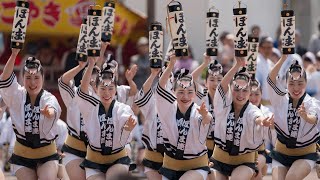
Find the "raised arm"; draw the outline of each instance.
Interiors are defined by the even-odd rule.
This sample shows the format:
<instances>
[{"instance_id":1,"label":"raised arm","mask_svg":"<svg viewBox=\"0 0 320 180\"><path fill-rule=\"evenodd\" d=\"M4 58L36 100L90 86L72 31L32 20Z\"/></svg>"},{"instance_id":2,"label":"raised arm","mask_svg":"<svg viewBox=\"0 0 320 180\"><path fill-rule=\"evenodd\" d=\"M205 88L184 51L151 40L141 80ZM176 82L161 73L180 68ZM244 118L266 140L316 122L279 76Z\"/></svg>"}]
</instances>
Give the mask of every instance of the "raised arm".
<instances>
[{"instance_id":1,"label":"raised arm","mask_svg":"<svg viewBox=\"0 0 320 180\"><path fill-rule=\"evenodd\" d=\"M86 62L80 61L79 60L79 65L68 71L63 74L61 78L62 82L66 84L70 84L68 83L73 79L74 79L75 76L86 66Z\"/></svg>"},{"instance_id":2,"label":"raised arm","mask_svg":"<svg viewBox=\"0 0 320 180\"><path fill-rule=\"evenodd\" d=\"M205 53L204 55L204 59L202 64L191 73L192 76L194 80L198 80L198 79L201 75L204 69L207 68L210 63L211 59L209 55L208 57Z\"/></svg>"},{"instance_id":3,"label":"raised arm","mask_svg":"<svg viewBox=\"0 0 320 180\"><path fill-rule=\"evenodd\" d=\"M21 49L18 49L12 48L12 52L11 55L6 64L0 78L2 79L0 80L7 80L11 75L13 73L14 65L16 58L20 50Z\"/></svg>"},{"instance_id":4,"label":"raised arm","mask_svg":"<svg viewBox=\"0 0 320 180\"><path fill-rule=\"evenodd\" d=\"M96 63L96 65L100 68L101 68L105 61L105 59L104 55L106 50L110 44L109 42L102 42L101 45L100 56Z\"/></svg>"},{"instance_id":5,"label":"raised arm","mask_svg":"<svg viewBox=\"0 0 320 180\"><path fill-rule=\"evenodd\" d=\"M162 75L159 80L159 84L161 88L165 89L165 87L167 83L174 68L175 62L176 64L176 59L175 55L171 55L170 57L170 61L169 64Z\"/></svg>"},{"instance_id":6,"label":"raised arm","mask_svg":"<svg viewBox=\"0 0 320 180\"><path fill-rule=\"evenodd\" d=\"M143 85L142 90L143 88L143 92L147 93L151 88L154 80L159 73L161 69L159 68L151 68L151 73L150 75Z\"/></svg>"},{"instance_id":7,"label":"raised arm","mask_svg":"<svg viewBox=\"0 0 320 180\"><path fill-rule=\"evenodd\" d=\"M242 58L237 57L235 58L236 62L234 65L227 73L223 78L220 85L221 85L222 88L225 94L228 90L228 86L229 84L232 80L235 74L238 72L239 68L244 67L245 65L245 60Z\"/></svg>"},{"instance_id":8,"label":"raised arm","mask_svg":"<svg viewBox=\"0 0 320 180\"><path fill-rule=\"evenodd\" d=\"M128 82L129 87L130 85L129 97L132 96L134 96L137 92L137 90L138 92L137 87L134 81L133 80L134 77L137 71L137 65L133 65L130 70L128 69L125 74L126 78Z\"/></svg>"},{"instance_id":9,"label":"raised arm","mask_svg":"<svg viewBox=\"0 0 320 180\"><path fill-rule=\"evenodd\" d=\"M95 63L97 59L96 57L88 57L88 66L85 72L83 78L82 76L82 81L80 87L81 91L85 93L89 93L89 88L91 76L93 69L95 65Z\"/></svg>"},{"instance_id":10,"label":"raised arm","mask_svg":"<svg viewBox=\"0 0 320 180\"><path fill-rule=\"evenodd\" d=\"M273 83L276 83L276 77L277 77L279 72L281 68L281 67L287 58L289 56L285 55L282 55L282 56L279 60L275 65L271 71L270 70L269 77Z\"/></svg>"}]
</instances>

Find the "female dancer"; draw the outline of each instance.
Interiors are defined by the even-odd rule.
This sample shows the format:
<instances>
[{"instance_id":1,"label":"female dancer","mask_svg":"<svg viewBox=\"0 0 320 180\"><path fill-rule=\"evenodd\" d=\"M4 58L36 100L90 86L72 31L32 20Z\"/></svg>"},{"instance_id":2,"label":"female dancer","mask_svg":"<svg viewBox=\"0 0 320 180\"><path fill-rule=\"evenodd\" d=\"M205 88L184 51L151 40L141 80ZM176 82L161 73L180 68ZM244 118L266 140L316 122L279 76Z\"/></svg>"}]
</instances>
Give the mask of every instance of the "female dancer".
<instances>
[{"instance_id":1,"label":"female dancer","mask_svg":"<svg viewBox=\"0 0 320 180\"><path fill-rule=\"evenodd\" d=\"M57 179L58 163L59 158L54 141L58 135L57 131L56 122L60 115L61 110L57 100L52 94L42 89L44 80L43 71L40 61L30 56L26 61L23 70L23 78L24 86L22 86L17 82L17 78L13 72L14 63L19 51L18 49L12 49L12 53L1 75L0 88L0 93L5 103L9 108L12 119L13 128L16 135L16 140L12 157L10 159L10 163L13 164L13 170L18 179Z\"/></svg>"},{"instance_id":2,"label":"female dancer","mask_svg":"<svg viewBox=\"0 0 320 180\"><path fill-rule=\"evenodd\" d=\"M144 125L142 138L145 148L144 158L142 162L145 168L145 173L148 179L151 180L155 179L157 180L161 180L161 176L158 172L162 165L163 161L164 146L163 141L162 134L163 134L162 130L161 123L157 114L155 106L155 102L154 91L152 88L152 84L154 80L158 75L160 71L160 69L151 68L151 73L149 77L143 85L142 89L140 91L136 96L135 104L139 107L141 112L145 116L146 121Z\"/></svg>"},{"instance_id":3,"label":"female dancer","mask_svg":"<svg viewBox=\"0 0 320 180\"><path fill-rule=\"evenodd\" d=\"M88 180L95 179L111 179L120 174L128 173L130 161L125 150L125 145L127 144L130 133L136 124L136 120L130 107L115 100L114 100L116 93L116 83L113 72L107 67L101 71L95 82L95 86L97 90L97 94L92 93L89 89L91 75L96 62L96 58L89 57L88 60L88 68L83 77L80 87L77 92L78 96L76 96L81 113L83 116L85 129L88 139L89 144L87 148L87 155L81 166L85 168L86 173L86 177Z\"/></svg>"},{"instance_id":4,"label":"female dancer","mask_svg":"<svg viewBox=\"0 0 320 180\"><path fill-rule=\"evenodd\" d=\"M209 127L212 120L212 115L207 111L204 102L200 107L194 103L196 88L194 83L190 74L182 73L179 75L174 83L174 96L171 90L167 90L166 85L169 79L176 60L172 55L170 63L160 78L157 88L156 99L156 107L163 129L164 135L163 137L166 150L163 161L163 165L160 171L164 179L206 179L209 171L208 162L207 150L205 142Z\"/></svg>"},{"instance_id":5,"label":"female dancer","mask_svg":"<svg viewBox=\"0 0 320 180\"><path fill-rule=\"evenodd\" d=\"M272 174L274 179L302 179L306 177L314 167L318 157L316 149L316 144L319 139L319 130L317 127L319 116L319 102L305 93L307 84L306 73L298 62L293 63L287 71L286 77L287 91L281 86L277 77L281 67L287 58L284 54L271 71L268 77L269 90L271 103L274 108L275 120L274 124L277 134L277 139L275 145L274 151L271 152L273 170Z\"/></svg>"},{"instance_id":6,"label":"female dancer","mask_svg":"<svg viewBox=\"0 0 320 180\"><path fill-rule=\"evenodd\" d=\"M213 168L217 170L216 175L216 180L227 179L230 175L232 179L251 179L256 170L256 152L262 143L263 131L262 124L269 125L269 119L264 117L260 110L249 102L250 90L250 76L246 73L244 68L238 72L238 69L244 66L244 60L240 58L236 58L236 62L235 64L224 77L217 89L214 102L214 111L216 119L215 124L215 131L214 135L215 145L213 154L214 164Z\"/></svg>"}]
</instances>

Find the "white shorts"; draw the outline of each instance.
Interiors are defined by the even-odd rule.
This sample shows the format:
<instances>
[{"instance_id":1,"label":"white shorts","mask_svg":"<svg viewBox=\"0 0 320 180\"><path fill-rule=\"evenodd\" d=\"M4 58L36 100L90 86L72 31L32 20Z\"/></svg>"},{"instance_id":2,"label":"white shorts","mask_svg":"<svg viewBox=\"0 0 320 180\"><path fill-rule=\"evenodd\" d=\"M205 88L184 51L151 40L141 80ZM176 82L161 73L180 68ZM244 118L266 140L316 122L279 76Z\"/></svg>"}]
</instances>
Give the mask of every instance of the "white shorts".
<instances>
[{"instance_id":1,"label":"white shorts","mask_svg":"<svg viewBox=\"0 0 320 180\"><path fill-rule=\"evenodd\" d=\"M153 171L157 171L148 167L145 167L144 165L144 173L146 174L148 172Z\"/></svg>"},{"instance_id":2,"label":"white shorts","mask_svg":"<svg viewBox=\"0 0 320 180\"><path fill-rule=\"evenodd\" d=\"M73 154L66 152L64 152L65 156L62 160L62 164L65 166L70 162L74 160L81 159L79 160L84 160L84 158L82 158Z\"/></svg>"},{"instance_id":3,"label":"white shorts","mask_svg":"<svg viewBox=\"0 0 320 180\"><path fill-rule=\"evenodd\" d=\"M284 165L277 161L273 159L272 160L272 169L278 167L286 167ZM302 159L305 161L309 164L310 168L313 169L315 167L316 163L317 162L307 159Z\"/></svg>"},{"instance_id":4,"label":"white shorts","mask_svg":"<svg viewBox=\"0 0 320 180\"><path fill-rule=\"evenodd\" d=\"M201 174L203 178L203 180L206 180L208 175L208 171L202 170L203 169L199 169L197 170L193 170ZM162 176L162 180L170 180L164 176Z\"/></svg>"},{"instance_id":5,"label":"white shorts","mask_svg":"<svg viewBox=\"0 0 320 180\"><path fill-rule=\"evenodd\" d=\"M13 164L11 164L11 172L14 174L16 174L17 171L22 168L27 168L27 167L19 165ZM58 165L60 163L56 160L52 161L54 162Z\"/></svg>"}]
</instances>

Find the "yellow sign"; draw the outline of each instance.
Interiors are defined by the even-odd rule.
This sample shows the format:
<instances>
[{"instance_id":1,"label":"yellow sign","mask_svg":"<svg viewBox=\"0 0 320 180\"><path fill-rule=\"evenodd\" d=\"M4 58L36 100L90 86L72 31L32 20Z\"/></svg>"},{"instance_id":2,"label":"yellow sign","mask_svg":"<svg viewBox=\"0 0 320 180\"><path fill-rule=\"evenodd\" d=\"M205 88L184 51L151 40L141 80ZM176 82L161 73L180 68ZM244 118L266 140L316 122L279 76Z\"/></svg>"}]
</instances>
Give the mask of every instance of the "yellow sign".
<instances>
[{"instance_id":1,"label":"yellow sign","mask_svg":"<svg viewBox=\"0 0 320 180\"><path fill-rule=\"evenodd\" d=\"M50 35L59 36L78 36L82 19L87 15L87 11L90 5L92 5L93 1L87 0L32 0L34 1L29 0L30 5L29 10L29 21L27 31L27 39L29 34L34 34L50 36ZM133 29L139 21L143 20L145 19L131 11L120 3L116 3L115 20L114 31L112 39L112 44L124 44L128 39ZM16 0L1 0L0 5L0 31L10 33L12 29L12 25L14 17L14 13L16 4ZM103 7L105 1L101 0L97 0L96 3L102 7Z\"/></svg>"}]
</instances>

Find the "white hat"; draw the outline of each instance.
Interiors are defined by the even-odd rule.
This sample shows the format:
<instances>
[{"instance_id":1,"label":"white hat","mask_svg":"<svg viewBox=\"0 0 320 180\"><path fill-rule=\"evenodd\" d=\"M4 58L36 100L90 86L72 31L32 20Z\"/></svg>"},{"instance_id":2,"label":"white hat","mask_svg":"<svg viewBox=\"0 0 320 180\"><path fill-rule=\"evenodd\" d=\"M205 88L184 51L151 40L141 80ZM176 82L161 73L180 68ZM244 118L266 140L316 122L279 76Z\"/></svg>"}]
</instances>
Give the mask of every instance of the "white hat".
<instances>
[{"instance_id":1,"label":"white hat","mask_svg":"<svg viewBox=\"0 0 320 180\"><path fill-rule=\"evenodd\" d=\"M318 51L317 55L316 53L316 58L319 59L320 59L320 51Z\"/></svg>"},{"instance_id":2,"label":"white hat","mask_svg":"<svg viewBox=\"0 0 320 180\"><path fill-rule=\"evenodd\" d=\"M316 63L316 59L314 54L312 52L308 52L306 53L305 53L304 57L305 57L309 58L312 62L314 65Z\"/></svg>"},{"instance_id":3,"label":"white hat","mask_svg":"<svg viewBox=\"0 0 320 180\"><path fill-rule=\"evenodd\" d=\"M148 38L144 37L140 37L137 43L137 46L148 45Z\"/></svg>"},{"instance_id":4,"label":"white hat","mask_svg":"<svg viewBox=\"0 0 320 180\"><path fill-rule=\"evenodd\" d=\"M281 53L279 49L275 48L272 48L272 52L278 56L280 58L281 57Z\"/></svg>"}]
</instances>

